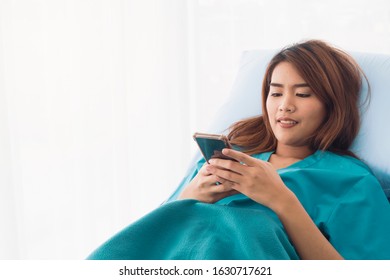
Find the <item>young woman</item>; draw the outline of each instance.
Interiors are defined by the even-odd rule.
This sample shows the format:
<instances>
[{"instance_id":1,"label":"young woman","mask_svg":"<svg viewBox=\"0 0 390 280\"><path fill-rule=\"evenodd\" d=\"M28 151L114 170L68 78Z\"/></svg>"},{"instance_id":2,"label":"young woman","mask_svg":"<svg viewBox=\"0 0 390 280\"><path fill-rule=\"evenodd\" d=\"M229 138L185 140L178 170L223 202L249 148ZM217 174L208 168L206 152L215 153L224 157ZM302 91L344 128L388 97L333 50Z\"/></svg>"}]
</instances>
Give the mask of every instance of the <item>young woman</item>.
<instances>
[{"instance_id":1,"label":"young woman","mask_svg":"<svg viewBox=\"0 0 390 280\"><path fill-rule=\"evenodd\" d=\"M268 65L262 87L263 115L238 122L232 126L229 134L230 142L239 148L235 150L224 149L224 154L237 160L212 159L208 165L202 159L183 183L180 195L122 231L92 254L89 258L154 259L365 259L390 259L390 206L377 180L368 167L359 160L349 149L359 130L359 95L364 74L359 67L348 54L321 41L312 40L287 47L276 54Z\"/></svg>"}]
</instances>

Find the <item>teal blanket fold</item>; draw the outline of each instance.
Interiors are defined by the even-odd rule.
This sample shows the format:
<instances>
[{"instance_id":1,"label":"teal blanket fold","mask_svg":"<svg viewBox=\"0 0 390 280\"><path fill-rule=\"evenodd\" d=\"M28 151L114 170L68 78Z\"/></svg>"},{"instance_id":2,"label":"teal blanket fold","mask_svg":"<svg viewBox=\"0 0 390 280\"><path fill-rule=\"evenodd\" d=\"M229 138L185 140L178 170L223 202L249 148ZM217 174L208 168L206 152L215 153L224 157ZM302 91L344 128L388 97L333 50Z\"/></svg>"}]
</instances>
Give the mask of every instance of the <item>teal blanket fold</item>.
<instances>
[{"instance_id":1,"label":"teal blanket fold","mask_svg":"<svg viewBox=\"0 0 390 280\"><path fill-rule=\"evenodd\" d=\"M228 205L208 204L193 200L180 200L167 203L158 208L122 230L89 255L87 259L105 260L172 260L177 259L186 260L257 259L299 259L281 224L272 211L256 204L256 207L240 207L240 201L235 202Z\"/></svg>"}]
</instances>

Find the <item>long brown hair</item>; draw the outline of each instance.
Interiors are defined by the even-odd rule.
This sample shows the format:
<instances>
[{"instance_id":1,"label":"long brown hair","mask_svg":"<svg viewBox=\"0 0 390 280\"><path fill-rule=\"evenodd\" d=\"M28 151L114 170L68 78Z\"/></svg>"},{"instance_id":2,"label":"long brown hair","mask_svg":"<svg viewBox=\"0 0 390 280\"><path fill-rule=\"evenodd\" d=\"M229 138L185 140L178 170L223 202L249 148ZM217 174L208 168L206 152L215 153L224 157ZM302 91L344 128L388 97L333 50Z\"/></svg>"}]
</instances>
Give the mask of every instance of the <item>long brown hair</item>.
<instances>
[{"instance_id":1,"label":"long brown hair","mask_svg":"<svg viewBox=\"0 0 390 280\"><path fill-rule=\"evenodd\" d=\"M282 62L290 62L297 70L305 81L324 105L327 113L324 123L319 128L317 132L308 139L311 150L327 150L356 157L349 149L360 128L360 111L359 104L363 77L369 84L362 70L352 57L343 51L319 40L311 40L289 46L283 49L274 56L267 67L262 84L262 109L263 115L242 120L232 125L228 137L232 144L239 146L248 154L252 154L275 150L277 145L277 140L272 131L269 121L266 106L266 102L269 92L272 74L276 66Z\"/></svg>"}]
</instances>

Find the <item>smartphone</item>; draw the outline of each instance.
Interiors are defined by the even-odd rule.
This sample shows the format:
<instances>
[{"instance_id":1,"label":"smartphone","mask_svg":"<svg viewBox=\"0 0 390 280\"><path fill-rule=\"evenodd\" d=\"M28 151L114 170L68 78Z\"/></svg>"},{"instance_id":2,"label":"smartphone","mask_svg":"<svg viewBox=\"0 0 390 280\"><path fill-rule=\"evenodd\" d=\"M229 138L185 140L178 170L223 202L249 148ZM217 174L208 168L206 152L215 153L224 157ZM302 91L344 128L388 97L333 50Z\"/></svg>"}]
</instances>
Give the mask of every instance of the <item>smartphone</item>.
<instances>
[{"instance_id":1,"label":"smartphone","mask_svg":"<svg viewBox=\"0 0 390 280\"><path fill-rule=\"evenodd\" d=\"M227 159L231 160L236 161L236 160L226 156L221 151L225 148L232 148L231 144L229 143L228 139L225 135L219 134L215 134L201 133L197 132L192 136L197 143L203 156L208 163L211 158L218 158Z\"/></svg>"}]
</instances>

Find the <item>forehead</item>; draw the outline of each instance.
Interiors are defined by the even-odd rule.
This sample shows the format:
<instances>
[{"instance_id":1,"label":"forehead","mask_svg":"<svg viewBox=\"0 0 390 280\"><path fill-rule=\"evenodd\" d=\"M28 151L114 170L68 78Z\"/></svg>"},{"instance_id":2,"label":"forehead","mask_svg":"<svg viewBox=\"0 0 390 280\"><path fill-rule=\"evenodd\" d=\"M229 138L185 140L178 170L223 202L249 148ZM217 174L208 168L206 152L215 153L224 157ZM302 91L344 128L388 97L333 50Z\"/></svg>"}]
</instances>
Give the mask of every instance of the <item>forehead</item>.
<instances>
[{"instance_id":1,"label":"forehead","mask_svg":"<svg viewBox=\"0 0 390 280\"><path fill-rule=\"evenodd\" d=\"M271 83L289 84L304 83L305 83L305 81L300 74L294 65L288 62L280 62L280 63L276 65L272 73L271 78Z\"/></svg>"}]
</instances>

